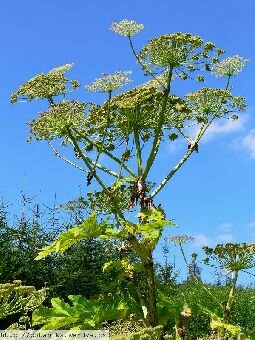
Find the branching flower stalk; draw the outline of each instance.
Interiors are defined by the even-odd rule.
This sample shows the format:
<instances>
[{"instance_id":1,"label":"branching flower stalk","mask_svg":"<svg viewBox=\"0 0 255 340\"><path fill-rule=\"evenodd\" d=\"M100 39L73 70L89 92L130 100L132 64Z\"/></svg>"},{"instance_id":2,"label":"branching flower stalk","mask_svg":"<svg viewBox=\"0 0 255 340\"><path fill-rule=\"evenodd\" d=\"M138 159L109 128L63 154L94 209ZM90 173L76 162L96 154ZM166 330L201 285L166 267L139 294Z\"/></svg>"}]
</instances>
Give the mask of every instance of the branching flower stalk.
<instances>
[{"instance_id":1,"label":"branching flower stalk","mask_svg":"<svg viewBox=\"0 0 255 340\"><path fill-rule=\"evenodd\" d=\"M99 176L94 172L94 168L92 167L87 159L87 158L82 152L77 142L69 129L67 131L67 135L69 138L74 147L74 148L79 156L79 158L80 156L88 168L95 178L100 186L107 192L108 190L107 188Z\"/></svg>"},{"instance_id":2,"label":"branching flower stalk","mask_svg":"<svg viewBox=\"0 0 255 340\"><path fill-rule=\"evenodd\" d=\"M143 64L135 50L131 37L132 36L128 36L130 47L135 58L140 65L142 69L142 70L146 72L146 75L150 75L163 89L166 89L165 84L160 81L150 70L145 64Z\"/></svg>"},{"instance_id":3,"label":"branching flower stalk","mask_svg":"<svg viewBox=\"0 0 255 340\"><path fill-rule=\"evenodd\" d=\"M136 174L124 163L123 165L119 158L115 157L113 154L108 151L102 146L100 146L97 144L91 139L84 134L81 134L77 129L73 128L73 131L82 139L83 139L93 145L98 151L98 152L103 153L109 157L124 168L131 176L135 178L136 176Z\"/></svg>"},{"instance_id":4,"label":"branching flower stalk","mask_svg":"<svg viewBox=\"0 0 255 340\"><path fill-rule=\"evenodd\" d=\"M142 176L145 180L150 170L155 159L160 145L162 133L162 129L164 121L164 116L168 98L168 96L170 92L171 83L173 74L173 67L171 66L170 65L168 73L167 86L165 91L164 92L163 102L161 111L159 117L158 125L155 132L155 136L153 142L145 168Z\"/></svg>"},{"instance_id":5,"label":"branching flower stalk","mask_svg":"<svg viewBox=\"0 0 255 340\"><path fill-rule=\"evenodd\" d=\"M102 143L104 145L107 134L107 129L109 128L110 120L110 115L111 103L112 91L110 90L109 89L108 96L109 94L108 99L108 105L107 116L107 120L105 130L106 130L103 136ZM97 168L97 164L100 156L102 152L102 150L99 150L95 161L94 169L92 170L94 173L96 166Z\"/></svg>"},{"instance_id":6,"label":"branching flower stalk","mask_svg":"<svg viewBox=\"0 0 255 340\"><path fill-rule=\"evenodd\" d=\"M171 170L168 174L161 182L155 190L150 194L150 198L154 198L164 187L168 182L174 175L184 164L195 150L196 150L196 145L197 147L199 139L198 137L202 127L201 127L196 137L192 143L190 144L191 146L186 152L186 153L182 158Z\"/></svg>"},{"instance_id":7,"label":"branching flower stalk","mask_svg":"<svg viewBox=\"0 0 255 340\"><path fill-rule=\"evenodd\" d=\"M217 115L221 109L222 106L224 101L224 97L223 97L219 106L219 109L213 114L211 118L208 122L208 123L204 125L203 129L201 129L201 130L198 137L200 139L202 138L206 131L212 123L217 116ZM232 76L232 74L228 75L227 76L227 82L225 87L225 91L227 92L229 88L230 84L230 80Z\"/></svg>"},{"instance_id":8,"label":"branching flower stalk","mask_svg":"<svg viewBox=\"0 0 255 340\"><path fill-rule=\"evenodd\" d=\"M136 149L137 166L138 170L138 176L141 177L142 175L143 168L142 167L142 160L141 147L140 143L139 134L135 127L134 130L134 137Z\"/></svg>"},{"instance_id":9,"label":"branching flower stalk","mask_svg":"<svg viewBox=\"0 0 255 340\"><path fill-rule=\"evenodd\" d=\"M48 141L48 144L49 146L52 150L54 154L55 155L57 156L64 161L81 171L86 172L88 172L88 170L81 167L68 159L60 154L57 150L52 144L52 143Z\"/></svg>"}]
</instances>

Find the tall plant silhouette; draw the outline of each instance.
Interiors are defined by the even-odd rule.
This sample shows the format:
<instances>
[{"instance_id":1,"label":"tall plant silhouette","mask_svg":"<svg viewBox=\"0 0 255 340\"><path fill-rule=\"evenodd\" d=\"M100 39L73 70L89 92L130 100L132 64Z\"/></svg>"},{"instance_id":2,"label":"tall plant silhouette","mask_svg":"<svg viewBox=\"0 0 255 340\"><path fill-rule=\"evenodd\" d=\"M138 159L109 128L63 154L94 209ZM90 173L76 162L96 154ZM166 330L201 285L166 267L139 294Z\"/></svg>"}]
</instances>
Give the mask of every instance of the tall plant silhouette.
<instances>
[{"instance_id":1,"label":"tall plant silhouette","mask_svg":"<svg viewBox=\"0 0 255 340\"><path fill-rule=\"evenodd\" d=\"M150 326L158 325L154 271L153 252L165 226L174 224L171 220L167 220L163 208L155 206L154 199L194 152L198 152L200 141L212 123L216 120L226 118L237 119L237 112L245 109L244 97L234 97L231 92L231 79L242 70L248 60L238 56L230 57L222 60L223 50L216 48L213 42L204 42L201 37L187 33L166 34L152 39L139 51L134 50L133 36L143 30L143 25L129 20L111 23L111 31L126 37L136 61L149 81L121 93L120 89L125 85L130 83L130 71L118 71L113 74L104 74L90 85L86 86L87 91L105 93L105 102L101 105L87 101L83 102L73 99L73 91L81 85L77 80L68 80L66 73L72 68L71 64L58 67L47 73L41 73L21 86L11 95L11 101L47 99L48 105L45 110L39 113L38 117L28 123L31 135L28 140L46 141L55 155L87 174L87 184L95 184L95 190L72 204L83 204L94 212L80 225L60 235L54 243L41 251L36 259L41 259L53 251L63 252L73 244L86 237L112 238L121 240L123 244L122 251L133 249L140 260L140 266L145 275L147 284L146 301L146 320ZM157 161L161 144L167 140L172 142L184 139L187 149L174 167L168 169L168 163L164 164L165 177L157 180L155 184L150 181L152 171L158 166ZM202 87L196 90L200 83L210 82L213 76L225 78L225 84L223 88ZM190 87L190 92L181 97L175 94L175 85L179 80L188 81L184 88ZM68 146L73 152L73 158L69 158ZM124 272L127 268L127 261L123 261ZM128 270L136 270L131 266Z\"/></svg>"}]
</instances>

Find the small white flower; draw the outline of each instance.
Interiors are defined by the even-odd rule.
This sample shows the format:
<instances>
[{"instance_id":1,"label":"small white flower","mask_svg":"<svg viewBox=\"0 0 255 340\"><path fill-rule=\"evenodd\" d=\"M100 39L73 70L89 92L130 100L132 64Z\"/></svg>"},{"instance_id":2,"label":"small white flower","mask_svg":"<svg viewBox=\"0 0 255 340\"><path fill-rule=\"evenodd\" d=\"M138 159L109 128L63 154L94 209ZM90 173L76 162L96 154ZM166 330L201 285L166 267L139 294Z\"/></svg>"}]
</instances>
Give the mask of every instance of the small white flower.
<instances>
[{"instance_id":1,"label":"small white flower","mask_svg":"<svg viewBox=\"0 0 255 340\"><path fill-rule=\"evenodd\" d=\"M142 24L138 24L136 21L124 19L125 20L123 20L119 22L112 22L110 29L111 30L116 33L121 35L130 37L136 34L144 29L144 25Z\"/></svg>"},{"instance_id":2,"label":"small white flower","mask_svg":"<svg viewBox=\"0 0 255 340\"><path fill-rule=\"evenodd\" d=\"M122 87L131 81L128 76L132 72L130 71L126 71L120 72L122 71L116 71L114 75L103 74L103 77L97 79L90 85L85 86L85 87L88 91L99 92L112 92Z\"/></svg>"},{"instance_id":3,"label":"small white flower","mask_svg":"<svg viewBox=\"0 0 255 340\"><path fill-rule=\"evenodd\" d=\"M244 58L237 55L234 55L236 56L226 58L226 59L215 65L212 69L212 73L217 77L223 76L227 76L229 77L235 74L236 74L240 73L245 66L246 64L249 60Z\"/></svg>"}]
</instances>

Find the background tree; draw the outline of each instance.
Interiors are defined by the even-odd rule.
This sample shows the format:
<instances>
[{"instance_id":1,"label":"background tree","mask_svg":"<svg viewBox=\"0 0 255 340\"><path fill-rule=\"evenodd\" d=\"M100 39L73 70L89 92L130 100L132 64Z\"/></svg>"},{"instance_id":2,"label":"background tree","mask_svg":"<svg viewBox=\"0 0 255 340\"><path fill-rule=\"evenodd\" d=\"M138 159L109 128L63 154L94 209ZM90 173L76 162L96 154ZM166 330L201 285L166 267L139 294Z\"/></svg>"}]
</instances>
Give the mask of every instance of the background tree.
<instances>
[{"instance_id":1,"label":"background tree","mask_svg":"<svg viewBox=\"0 0 255 340\"><path fill-rule=\"evenodd\" d=\"M87 185L97 181L96 191L90 193L84 201L94 213L79 226L61 235L53 244L42 251L37 258L42 258L52 252L63 252L77 242L88 237L111 238L124 242L127 248L131 247L136 253L147 282L146 298L147 320L149 325L154 326L158 324L157 314L153 252L165 226L174 224L165 218L165 212L154 204L155 198L174 175L194 152L198 152L200 140L214 120L225 118L237 119L236 112L245 108L244 97L234 97L231 92L231 78L242 70L248 60L236 56L220 60L225 51L215 48L214 43L204 42L202 38L188 33L166 34L151 40L137 53L134 48L132 37L143 29L143 25L132 21L125 20L112 23L111 30L116 33L127 37L133 54L149 81L128 91L112 96L115 92L130 82L129 71L117 71L114 75L105 74L88 86L87 90L105 93L106 101L101 105L89 102L81 102L70 98L70 93L80 86L79 81L66 79L66 72L73 66L69 64L56 68L45 74L39 74L20 87L11 97L11 101L15 102L20 98L29 100L46 99L49 107L29 123L31 135L30 139L45 140L56 155L78 169L87 173ZM166 176L153 184L149 179L161 145L166 139L172 141L183 138L187 145L187 150L178 163L172 168L165 166ZM210 81L212 75L225 78L225 87L221 88L203 87L197 90L198 84ZM182 96L175 94L174 86L178 79L186 80L191 92ZM70 147L74 152L74 158L68 158L70 152L60 153L59 147L63 147L64 152ZM131 267L124 261L126 269ZM138 220L136 224L134 219L136 214ZM105 158L110 161L104 163Z\"/></svg>"},{"instance_id":2,"label":"background tree","mask_svg":"<svg viewBox=\"0 0 255 340\"><path fill-rule=\"evenodd\" d=\"M101 294L112 292L116 292L117 280L117 273L111 272L107 273L102 271L102 267L106 261L115 260L119 258L118 245L108 240L86 239L75 245L61 256L52 255L47 257L42 261L35 261L38 251L52 242L61 231L67 230L72 227L77 220L76 211L74 215L56 208L49 209L40 204L36 203L34 199L23 194L21 202L22 207L20 215L12 219L9 218L11 205L2 202L0 213L0 281L2 284L19 280L25 285L33 285L36 289L40 289L45 286L48 288L47 293L48 299L54 296L58 296L65 299L71 294L80 294L88 298L94 298Z\"/></svg>"}]
</instances>

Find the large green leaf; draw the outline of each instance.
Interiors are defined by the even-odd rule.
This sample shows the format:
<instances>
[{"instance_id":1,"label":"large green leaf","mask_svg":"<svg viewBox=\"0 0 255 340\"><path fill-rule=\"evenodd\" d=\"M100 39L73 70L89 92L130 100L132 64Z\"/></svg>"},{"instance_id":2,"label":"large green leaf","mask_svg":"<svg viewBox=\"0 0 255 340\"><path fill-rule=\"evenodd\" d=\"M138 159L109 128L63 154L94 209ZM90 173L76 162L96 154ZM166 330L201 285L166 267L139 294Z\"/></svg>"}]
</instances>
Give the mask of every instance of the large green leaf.
<instances>
[{"instance_id":1,"label":"large green leaf","mask_svg":"<svg viewBox=\"0 0 255 340\"><path fill-rule=\"evenodd\" d=\"M76 243L86 238L97 238L95 237L104 238L112 238L117 237L117 231L106 222L98 223L96 219L96 213L92 213L86 220L84 220L81 226L74 227L59 235L58 239L54 241L51 245L43 248L39 253L35 259L39 260L47 256L53 252L63 253L69 248Z\"/></svg>"},{"instance_id":2,"label":"large green leaf","mask_svg":"<svg viewBox=\"0 0 255 340\"><path fill-rule=\"evenodd\" d=\"M71 305L58 298L54 298L51 300L52 308L41 306L33 312L32 318L34 327L36 325L40 325L42 330L49 330L65 328L66 329L94 329L100 327L103 321L125 318L129 315L131 311L126 303L122 301L117 301L111 298L95 300L88 300L84 297L79 295L71 295L67 297L73 303Z\"/></svg>"}]
</instances>

